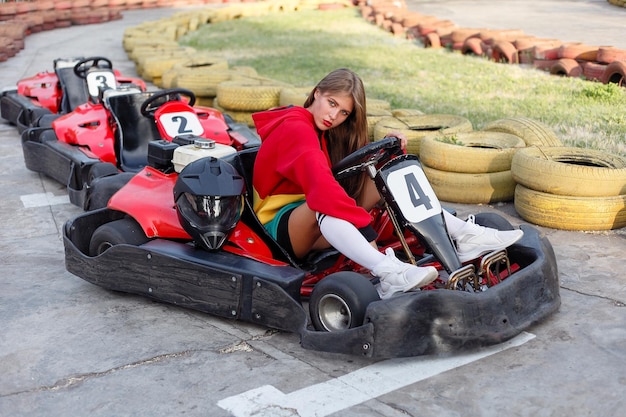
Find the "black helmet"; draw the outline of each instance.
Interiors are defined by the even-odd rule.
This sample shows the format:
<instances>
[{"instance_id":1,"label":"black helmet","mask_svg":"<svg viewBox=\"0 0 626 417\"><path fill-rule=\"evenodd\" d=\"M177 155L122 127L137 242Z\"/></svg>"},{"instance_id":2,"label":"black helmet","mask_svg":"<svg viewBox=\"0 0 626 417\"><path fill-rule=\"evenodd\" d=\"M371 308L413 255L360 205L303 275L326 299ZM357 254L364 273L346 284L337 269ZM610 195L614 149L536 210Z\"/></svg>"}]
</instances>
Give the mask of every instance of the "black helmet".
<instances>
[{"instance_id":1,"label":"black helmet","mask_svg":"<svg viewBox=\"0 0 626 417\"><path fill-rule=\"evenodd\" d=\"M182 226L197 244L208 250L217 250L223 245L232 230L239 220L243 210L245 185L243 179L231 164L214 157L207 157L191 162L180 172L174 188L174 200L176 204L178 216Z\"/></svg>"}]
</instances>

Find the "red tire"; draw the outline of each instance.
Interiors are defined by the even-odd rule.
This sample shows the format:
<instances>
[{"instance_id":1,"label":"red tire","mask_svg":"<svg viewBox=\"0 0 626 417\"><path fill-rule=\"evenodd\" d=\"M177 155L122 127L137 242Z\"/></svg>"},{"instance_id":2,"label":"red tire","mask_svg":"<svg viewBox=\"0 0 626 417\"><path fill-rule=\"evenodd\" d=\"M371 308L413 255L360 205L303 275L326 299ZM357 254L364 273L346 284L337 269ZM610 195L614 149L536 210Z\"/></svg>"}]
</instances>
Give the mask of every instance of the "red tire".
<instances>
[{"instance_id":1,"label":"red tire","mask_svg":"<svg viewBox=\"0 0 626 417\"><path fill-rule=\"evenodd\" d=\"M544 71L549 72L554 65L555 65L558 60L554 59L535 59L533 62L533 67L536 69Z\"/></svg>"},{"instance_id":2,"label":"red tire","mask_svg":"<svg viewBox=\"0 0 626 417\"><path fill-rule=\"evenodd\" d=\"M494 61L504 63L515 64L519 63L519 59L518 55L517 50L511 42L507 41L497 41L493 46L491 56Z\"/></svg>"},{"instance_id":3,"label":"red tire","mask_svg":"<svg viewBox=\"0 0 626 417\"><path fill-rule=\"evenodd\" d=\"M601 63L609 64L615 61L626 61L626 50L622 49L615 48L610 46L605 46L598 49L597 57L597 61Z\"/></svg>"},{"instance_id":4,"label":"red tire","mask_svg":"<svg viewBox=\"0 0 626 417\"><path fill-rule=\"evenodd\" d=\"M555 60L559 59L559 54L560 46L549 45L539 45L535 46L534 51L534 58L540 60Z\"/></svg>"},{"instance_id":5,"label":"red tire","mask_svg":"<svg viewBox=\"0 0 626 417\"><path fill-rule=\"evenodd\" d=\"M424 46L427 48L442 48L441 39L435 32L431 32L424 36Z\"/></svg>"},{"instance_id":6,"label":"red tire","mask_svg":"<svg viewBox=\"0 0 626 417\"><path fill-rule=\"evenodd\" d=\"M614 83L622 87L626 87L626 62L620 61L615 61L608 65L603 76L602 82L606 84L610 83Z\"/></svg>"},{"instance_id":7,"label":"red tire","mask_svg":"<svg viewBox=\"0 0 626 417\"><path fill-rule=\"evenodd\" d=\"M582 68L576 60L568 58L562 58L557 61L550 69L550 74L560 76L576 77L580 77L583 72Z\"/></svg>"},{"instance_id":8,"label":"red tire","mask_svg":"<svg viewBox=\"0 0 626 417\"><path fill-rule=\"evenodd\" d=\"M578 60L593 61L597 61L598 47L592 46L587 45L582 43L568 43L560 46L559 51L559 58L566 58Z\"/></svg>"},{"instance_id":9,"label":"red tire","mask_svg":"<svg viewBox=\"0 0 626 417\"><path fill-rule=\"evenodd\" d=\"M485 50L483 47L483 42L480 38L476 37L473 37L466 39L461 50L464 55L468 55L485 56Z\"/></svg>"},{"instance_id":10,"label":"red tire","mask_svg":"<svg viewBox=\"0 0 626 417\"><path fill-rule=\"evenodd\" d=\"M598 81L602 82L605 70L606 70L607 64L594 62L583 62L581 65L583 71L583 75L587 80L594 81Z\"/></svg>"}]
</instances>

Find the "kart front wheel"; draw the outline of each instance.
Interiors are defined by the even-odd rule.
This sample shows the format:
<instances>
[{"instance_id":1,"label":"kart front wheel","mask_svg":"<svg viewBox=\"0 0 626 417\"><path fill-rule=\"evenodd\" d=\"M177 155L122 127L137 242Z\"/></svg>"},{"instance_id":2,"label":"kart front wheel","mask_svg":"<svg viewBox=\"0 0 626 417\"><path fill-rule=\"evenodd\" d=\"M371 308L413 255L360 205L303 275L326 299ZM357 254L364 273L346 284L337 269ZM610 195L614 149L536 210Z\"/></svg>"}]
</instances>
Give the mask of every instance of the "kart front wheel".
<instances>
[{"instance_id":1,"label":"kart front wheel","mask_svg":"<svg viewBox=\"0 0 626 417\"><path fill-rule=\"evenodd\" d=\"M333 332L344 330L362 325L368 305L372 302L380 299L374 285L362 275L354 272L342 271L330 275L321 280L313 289L309 303L309 310L312 322L316 330Z\"/></svg>"},{"instance_id":2,"label":"kart front wheel","mask_svg":"<svg viewBox=\"0 0 626 417\"><path fill-rule=\"evenodd\" d=\"M89 252L90 256L98 256L113 246L120 244L141 245L149 240L140 226L136 221L131 218L124 218L118 220L103 224L96 229L91 239L89 247Z\"/></svg>"}]
</instances>

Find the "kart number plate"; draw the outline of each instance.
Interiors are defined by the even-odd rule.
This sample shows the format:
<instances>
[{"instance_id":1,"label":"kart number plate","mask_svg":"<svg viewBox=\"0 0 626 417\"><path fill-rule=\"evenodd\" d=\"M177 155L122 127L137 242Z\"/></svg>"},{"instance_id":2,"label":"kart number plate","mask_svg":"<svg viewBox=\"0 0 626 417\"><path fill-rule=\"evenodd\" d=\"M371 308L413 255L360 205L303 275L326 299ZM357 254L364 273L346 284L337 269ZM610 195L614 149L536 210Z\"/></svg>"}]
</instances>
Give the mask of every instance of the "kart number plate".
<instances>
[{"instance_id":1,"label":"kart number plate","mask_svg":"<svg viewBox=\"0 0 626 417\"><path fill-rule=\"evenodd\" d=\"M109 89L116 89L116 82L115 75L110 71L94 71L88 73L86 77L88 88L89 94L93 97L98 97L99 95L100 89L104 90Z\"/></svg>"},{"instance_id":2,"label":"kart number plate","mask_svg":"<svg viewBox=\"0 0 626 417\"><path fill-rule=\"evenodd\" d=\"M388 174L386 181L388 190L390 191L403 215L408 222L414 223L418 223L426 219L441 213L442 208L436 195L422 169L417 165L409 165Z\"/></svg>"},{"instance_id":3,"label":"kart number plate","mask_svg":"<svg viewBox=\"0 0 626 417\"><path fill-rule=\"evenodd\" d=\"M181 135L190 135L203 136L204 130L196 114L192 112L173 112L171 113L164 113L159 117L159 121L163 127L167 135L172 138Z\"/></svg>"}]
</instances>

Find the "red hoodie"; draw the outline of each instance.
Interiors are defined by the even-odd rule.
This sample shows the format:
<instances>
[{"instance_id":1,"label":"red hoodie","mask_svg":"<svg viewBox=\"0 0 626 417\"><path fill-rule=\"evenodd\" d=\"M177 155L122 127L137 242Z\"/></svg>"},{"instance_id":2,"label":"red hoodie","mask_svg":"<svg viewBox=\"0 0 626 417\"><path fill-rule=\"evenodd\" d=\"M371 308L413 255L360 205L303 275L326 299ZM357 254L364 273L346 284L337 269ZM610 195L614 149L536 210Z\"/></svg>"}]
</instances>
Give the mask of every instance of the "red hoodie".
<instances>
[{"instance_id":1,"label":"red hoodie","mask_svg":"<svg viewBox=\"0 0 626 417\"><path fill-rule=\"evenodd\" d=\"M297 106L292 106L256 113L252 117L262 141L254 166L253 185L255 193L254 208L260 220L264 224L272 220L278 211L287 204L305 199L310 209L328 215L346 220L358 228L367 227L371 221L371 216L367 211L356 204L355 200L348 195L344 189L335 179L331 171L331 164L326 145L326 138L315 128L313 116L308 110Z\"/></svg>"}]
</instances>

